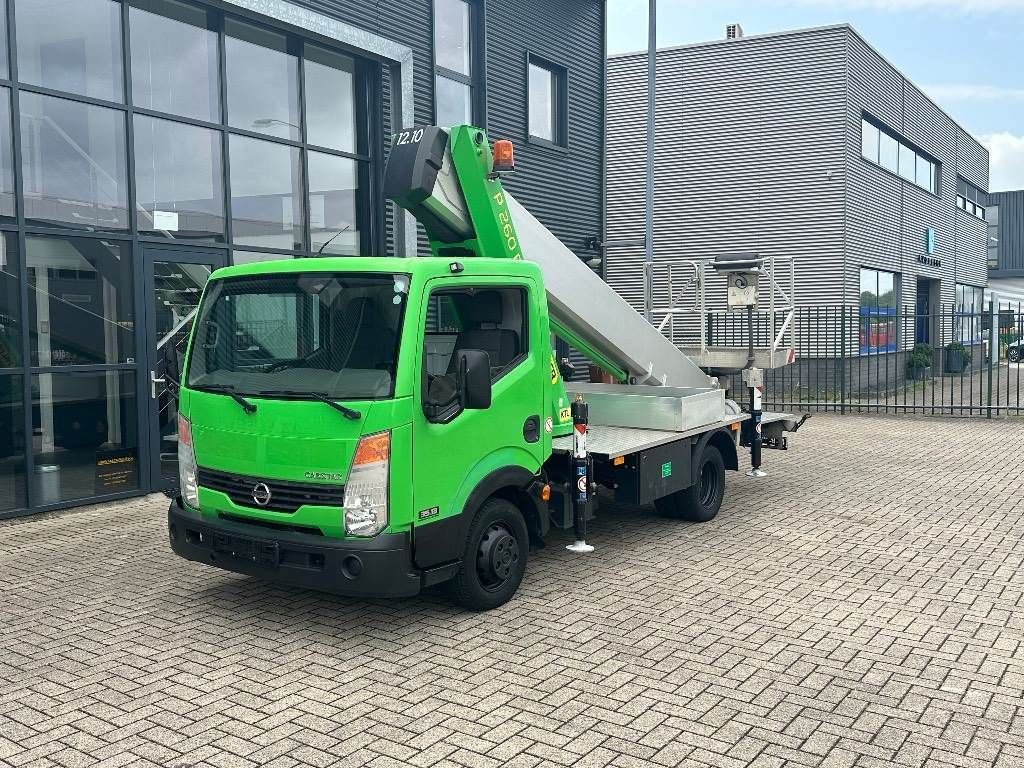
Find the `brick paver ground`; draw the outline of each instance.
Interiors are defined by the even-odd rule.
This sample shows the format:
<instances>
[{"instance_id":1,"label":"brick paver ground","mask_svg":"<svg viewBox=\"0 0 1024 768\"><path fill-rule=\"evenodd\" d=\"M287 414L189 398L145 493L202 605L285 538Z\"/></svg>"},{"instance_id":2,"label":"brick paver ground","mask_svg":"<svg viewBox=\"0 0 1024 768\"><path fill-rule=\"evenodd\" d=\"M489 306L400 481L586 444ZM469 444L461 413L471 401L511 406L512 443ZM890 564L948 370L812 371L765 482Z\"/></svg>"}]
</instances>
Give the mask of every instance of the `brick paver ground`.
<instances>
[{"instance_id":1,"label":"brick paver ground","mask_svg":"<svg viewBox=\"0 0 1024 768\"><path fill-rule=\"evenodd\" d=\"M708 525L664 521L643 510L604 514L593 538L598 552L582 558L563 551L561 534L532 559L520 597L486 616L461 613L437 593L406 601L361 602L283 588L175 559L164 541L164 503L159 497L0 524L0 762L3 766L84 765L235 766L648 766L1024 766L1024 424L1005 421L953 421L820 416L809 422L788 454L768 453L771 476L761 482L732 474L724 512Z\"/></svg>"}]
</instances>

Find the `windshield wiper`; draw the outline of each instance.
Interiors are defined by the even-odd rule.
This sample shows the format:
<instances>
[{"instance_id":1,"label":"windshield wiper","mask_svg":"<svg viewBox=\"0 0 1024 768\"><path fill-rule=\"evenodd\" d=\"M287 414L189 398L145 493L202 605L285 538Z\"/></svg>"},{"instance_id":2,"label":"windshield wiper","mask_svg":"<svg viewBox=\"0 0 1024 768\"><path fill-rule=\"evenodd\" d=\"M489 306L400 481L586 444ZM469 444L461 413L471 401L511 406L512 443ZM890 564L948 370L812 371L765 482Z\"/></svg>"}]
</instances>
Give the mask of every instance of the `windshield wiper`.
<instances>
[{"instance_id":1,"label":"windshield wiper","mask_svg":"<svg viewBox=\"0 0 1024 768\"><path fill-rule=\"evenodd\" d=\"M214 393L227 395L237 402L248 415L257 411L257 406L245 398L232 387L228 385L204 385L202 386L190 386L189 388L196 391Z\"/></svg>"},{"instance_id":2,"label":"windshield wiper","mask_svg":"<svg viewBox=\"0 0 1024 768\"><path fill-rule=\"evenodd\" d=\"M321 392L317 392L290 390L263 390L258 393L261 395L269 395L288 396L298 398L311 398L324 403L343 414L347 418L353 420L359 420L362 416L361 412L341 404L329 397L327 393Z\"/></svg>"}]
</instances>

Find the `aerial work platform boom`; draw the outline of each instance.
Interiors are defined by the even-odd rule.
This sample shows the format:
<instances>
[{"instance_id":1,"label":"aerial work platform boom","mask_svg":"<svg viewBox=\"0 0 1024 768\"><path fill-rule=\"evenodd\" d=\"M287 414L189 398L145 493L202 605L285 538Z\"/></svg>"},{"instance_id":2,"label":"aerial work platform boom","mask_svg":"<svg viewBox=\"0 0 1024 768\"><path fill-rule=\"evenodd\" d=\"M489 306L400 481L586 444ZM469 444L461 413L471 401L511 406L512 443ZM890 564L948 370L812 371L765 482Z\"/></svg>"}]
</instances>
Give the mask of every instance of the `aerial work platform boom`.
<instances>
[{"instance_id":1,"label":"aerial work platform boom","mask_svg":"<svg viewBox=\"0 0 1024 768\"><path fill-rule=\"evenodd\" d=\"M540 266L544 276L553 331L623 383L661 385L689 388L714 387L714 381L623 299L503 188L491 163L490 147L480 130L462 125L449 131L435 127L417 128L398 134L388 165L385 193L416 216L426 229L435 255L455 257L484 256L532 260Z\"/></svg>"},{"instance_id":2,"label":"aerial work platform boom","mask_svg":"<svg viewBox=\"0 0 1024 768\"><path fill-rule=\"evenodd\" d=\"M550 313L556 334L573 344L585 354L589 351L611 363L626 373L628 383L664 385L679 387L711 387L713 382L697 365L634 309L607 283L596 274L506 191L505 196L519 240L523 258L539 264L544 274Z\"/></svg>"}]
</instances>

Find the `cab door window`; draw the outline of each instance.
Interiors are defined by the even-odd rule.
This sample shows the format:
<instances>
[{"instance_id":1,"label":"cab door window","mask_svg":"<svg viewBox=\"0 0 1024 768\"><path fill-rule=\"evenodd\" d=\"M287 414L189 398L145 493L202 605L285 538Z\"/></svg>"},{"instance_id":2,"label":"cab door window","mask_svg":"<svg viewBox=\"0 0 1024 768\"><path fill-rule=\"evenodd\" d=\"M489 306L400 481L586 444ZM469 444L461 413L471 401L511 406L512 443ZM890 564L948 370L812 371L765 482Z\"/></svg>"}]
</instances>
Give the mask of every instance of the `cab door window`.
<instances>
[{"instance_id":1,"label":"cab door window","mask_svg":"<svg viewBox=\"0 0 1024 768\"><path fill-rule=\"evenodd\" d=\"M480 350L486 352L490 360L491 380L496 381L526 358L529 350L526 289L521 287L461 287L440 289L432 293L428 301L423 355L426 393L425 400L429 404L442 405L454 400L457 388L455 354L459 350Z\"/></svg>"}]
</instances>

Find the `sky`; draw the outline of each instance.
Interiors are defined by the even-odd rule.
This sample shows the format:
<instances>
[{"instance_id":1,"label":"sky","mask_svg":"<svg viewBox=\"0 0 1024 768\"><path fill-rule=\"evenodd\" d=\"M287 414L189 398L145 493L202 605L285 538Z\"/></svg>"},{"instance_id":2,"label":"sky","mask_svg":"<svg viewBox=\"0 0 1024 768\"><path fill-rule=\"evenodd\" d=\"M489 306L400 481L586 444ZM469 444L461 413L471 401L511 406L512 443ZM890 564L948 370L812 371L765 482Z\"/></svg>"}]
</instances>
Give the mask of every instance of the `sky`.
<instances>
[{"instance_id":1,"label":"sky","mask_svg":"<svg viewBox=\"0 0 1024 768\"><path fill-rule=\"evenodd\" d=\"M1024 188L1024 0L746 0L658 0L658 46L662 47L723 38L726 24L738 21L747 35L848 22L890 61L989 149L991 169L990 192ZM608 48L610 54L641 50L647 47L647 0L608 0Z\"/></svg>"}]
</instances>

